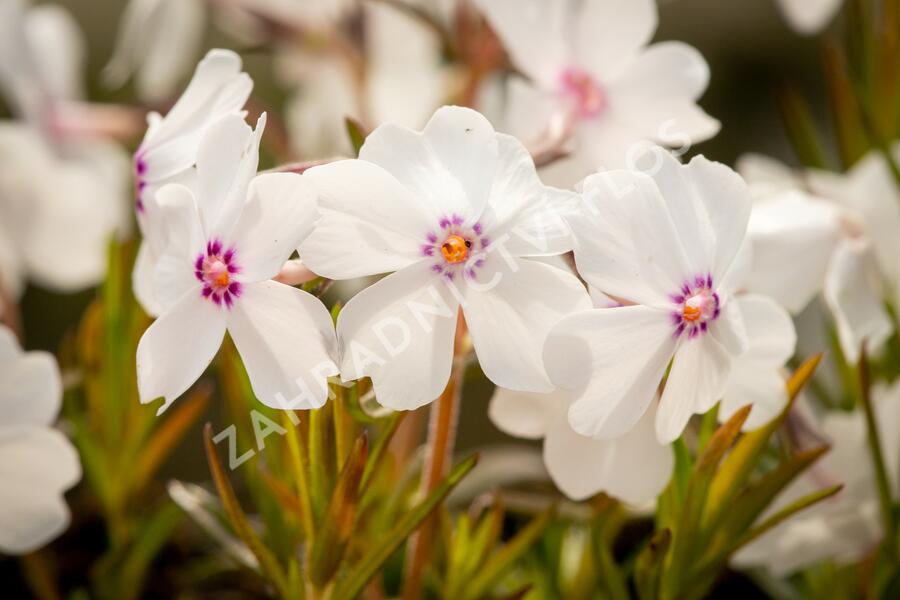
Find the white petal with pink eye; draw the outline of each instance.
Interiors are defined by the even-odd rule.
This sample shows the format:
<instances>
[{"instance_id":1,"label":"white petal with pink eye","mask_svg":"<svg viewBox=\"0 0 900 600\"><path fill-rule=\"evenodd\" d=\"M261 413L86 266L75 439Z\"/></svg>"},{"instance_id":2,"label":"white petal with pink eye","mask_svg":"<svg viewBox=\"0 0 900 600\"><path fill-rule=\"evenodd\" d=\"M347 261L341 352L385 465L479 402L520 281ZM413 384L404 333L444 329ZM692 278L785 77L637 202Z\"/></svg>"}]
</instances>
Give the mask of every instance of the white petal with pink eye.
<instances>
[{"instance_id":1,"label":"white petal with pink eye","mask_svg":"<svg viewBox=\"0 0 900 600\"><path fill-rule=\"evenodd\" d=\"M327 377L337 375L337 346L331 316L321 301L304 291L272 281L264 281L243 286L239 300L227 314L228 329L240 354L256 396L267 406L283 409L306 409L322 407L328 395Z\"/></svg>"},{"instance_id":2,"label":"white petal with pink eye","mask_svg":"<svg viewBox=\"0 0 900 600\"><path fill-rule=\"evenodd\" d=\"M890 336L894 329L891 319L883 307L881 297L874 287L872 273L874 267L871 252L865 244L858 241L849 240L840 242L834 253L825 282L824 297L834 317L841 349L846 360L853 365L859 361L861 343L866 342L867 350L871 352L879 348Z\"/></svg>"},{"instance_id":3,"label":"white petal with pink eye","mask_svg":"<svg viewBox=\"0 0 900 600\"><path fill-rule=\"evenodd\" d=\"M275 276L300 243L312 230L318 216L316 208L316 195L311 183L296 173L271 173L257 176L250 182L249 195L238 224L230 237L235 247L241 249L238 258L241 268L242 281L247 282L266 280Z\"/></svg>"},{"instance_id":4,"label":"white petal with pink eye","mask_svg":"<svg viewBox=\"0 0 900 600\"><path fill-rule=\"evenodd\" d=\"M141 403L149 403L161 396L165 401L157 413L162 413L202 375L220 347L226 329L225 318L218 308L201 295L199 285L196 291L191 289L148 328L139 342L137 350L137 376Z\"/></svg>"},{"instance_id":5,"label":"white petal with pink eye","mask_svg":"<svg viewBox=\"0 0 900 600\"><path fill-rule=\"evenodd\" d=\"M566 414L569 402L568 395L559 392L541 393L514 391L498 386L495 390L489 404L488 415L494 425L503 432L516 437L530 439L539 439L544 437L556 418Z\"/></svg>"},{"instance_id":6,"label":"white petal with pink eye","mask_svg":"<svg viewBox=\"0 0 900 600\"><path fill-rule=\"evenodd\" d=\"M74 485L81 477L81 468L76 450L60 432L51 429L3 427L0 431L0 489L0 552L7 554L24 554L39 548L64 531L70 520L68 508L63 497L64 491Z\"/></svg>"},{"instance_id":7,"label":"white petal with pink eye","mask_svg":"<svg viewBox=\"0 0 900 600\"><path fill-rule=\"evenodd\" d=\"M501 40L515 66L530 77L544 84L553 82L561 66L567 63L570 54L566 40L575 6L570 2L547 2L543 0L476 0L477 5Z\"/></svg>"},{"instance_id":8,"label":"white petal with pink eye","mask_svg":"<svg viewBox=\"0 0 900 600\"><path fill-rule=\"evenodd\" d=\"M586 290L576 277L560 269L535 261L507 257L513 264L509 264L495 252L487 256L475 279L464 288L463 311L480 365L486 376L498 386L524 391L549 392L555 388L544 370L542 355L543 344L552 326L569 314L591 308L590 300Z\"/></svg>"},{"instance_id":9,"label":"white petal with pink eye","mask_svg":"<svg viewBox=\"0 0 900 600\"><path fill-rule=\"evenodd\" d=\"M656 421L657 438L663 443L670 443L680 436L692 415L705 413L723 397L730 373L732 358L728 351L711 335L702 335L695 338L683 341L676 352L660 403Z\"/></svg>"},{"instance_id":10,"label":"white petal with pink eye","mask_svg":"<svg viewBox=\"0 0 900 600\"><path fill-rule=\"evenodd\" d=\"M388 171L422 203L430 209L434 220L458 217L470 221L479 218L487 201L495 174L498 153L496 134L488 121L474 110L452 106L446 106L437 110L421 133L388 124L379 127L369 135L360 151L360 159L377 164Z\"/></svg>"},{"instance_id":11,"label":"white petal with pink eye","mask_svg":"<svg viewBox=\"0 0 900 600\"><path fill-rule=\"evenodd\" d=\"M354 296L341 311L337 323L337 334L341 349L341 374L345 382L367 376L371 378L378 403L395 410L410 410L431 402L441 394L449 380L458 310L458 303L443 278L435 275L431 261L421 261L388 276Z\"/></svg>"},{"instance_id":12,"label":"white petal with pink eye","mask_svg":"<svg viewBox=\"0 0 900 600\"><path fill-rule=\"evenodd\" d=\"M503 238L504 247L513 256L540 256L559 255L572 249L574 241L565 217L577 212L581 197L572 192L544 186L538 176L531 156L521 142L509 135L498 134L499 160L489 204L480 221L495 239Z\"/></svg>"},{"instance_id":13,"label":"white petal with pink eye","mask_svg":"<svg viewBox=\"0 0 900 600\"><path fill-rule=\"evenodd\" d=\"M629 306L620 308L588 310L566 317L551 330L543 350L545 366L553 383L570 394L574 401L569 410L569 422L577 432L591 437L610 439L623 435L634 426L650 405L676 346L677 341L668 311L642 306Z\"/></svg>"},{"instance_id":14,"label":"white petal with pink eye","mask_svg":"<svg viewBox=\"0 0 900 600\"><path fill-rule=\"evenodd\" d=\"M563 413L553 420L544 442L544 461L553 480L564 494L574 500L584 500L602 491L630 504L641 504L655 498L666 486L671 478L674 466L674 459L671 447L657 442L654 427L655 409L650 407L633 428L620 437L608 440L593 439L579 434L572 429Z\"/></svg>"},{"instance_id":15,"label":"white petal with pink eye","mask_svg":"<svg viewBox=\"0 0 900 600\"><path fill-rule=\"evenodd\" d=\"M45 352L33 352L23 353L19 350L19 355L9 360L0 357L0 380L4 381L0 394L0 406L4 412L4 423L13 426L47 426L53 423L61 407L62 387L59 369L53 356Z\"/></svg>"},{"instance_id":16,"label":"white petal with pink eye","mask_svg":"<svg viewBox=\"0 0 900 600\"><path fill-rule=\"evenodd\" d=\"M746 286L749 290L770 296L796 315L822 290L831 255L838 239L840 224L838 211L823 202L814 200L800 191L786 191L754 204L748 225L748 234L753 250L752 268ZM793 256L793 260L784 260L784 256Z\"/></svg>"},{"instance_id":17,"label":"white petal with pink eye","mask_svg":"<svg viewBox=\"0 0 900 600\"><path fill-rule=\"evenodd\" d=\"M593 175L584 181L584 211L569 220L576 240L575 259L580 274L593 286L613 296L651 305L666 305L670 296L688 284L692 285L696 276L706 280L706 272L694 270L690 264L670 213L657 185L650 177L638 172L612 171Z\"/></svg>"},{"instance_id":18,"label":"white petal with pink eye","mask_svg":"<svg viewBox=\"0 0 900 600\"><path fill-rule=\"evenodd\" d=\"M589 70L600 80L614 78L619 71L627 66L628 60L650 41L657 27L658 19L656 3L652 0L587 0L581 4L573 21L574 33L575 58L578 66Z\"/></svg>"},{"instance_id":19,"label":"white petal with pink eye","mask_svg":"<svg viewBox=\"0 0 900 600\"><path fill-rule=\"evenodd\" d=\"M321 216L313 231L301 244L299 250L302 260L316 273L334 279L345 279L401 269L421 259L423 243L436 226L435 218L424 204L389 173L377 165L362 160L346 160L311 168L302 176L312 182L318 193L318 206Z\"/></svg>"},{"instance_id":20,"label":"white petal with pink eye","mask_svg":"<svg viewBox=\"0 0 900 600\"><path fill-rule=\"evenodd\" d=\"M796 344L796 333L790 315L774 301L764 296L750 294L736 297L734 302L742 313L748 338L747 352L734 361L724 396L718 414L720 421L724 422L743 406L751 404L753 408L743 426L743 430L751 430L766 424L781 412L787 401L785 379L782 370L786 362L793 356Z\"/></svg>"}]
</instances>

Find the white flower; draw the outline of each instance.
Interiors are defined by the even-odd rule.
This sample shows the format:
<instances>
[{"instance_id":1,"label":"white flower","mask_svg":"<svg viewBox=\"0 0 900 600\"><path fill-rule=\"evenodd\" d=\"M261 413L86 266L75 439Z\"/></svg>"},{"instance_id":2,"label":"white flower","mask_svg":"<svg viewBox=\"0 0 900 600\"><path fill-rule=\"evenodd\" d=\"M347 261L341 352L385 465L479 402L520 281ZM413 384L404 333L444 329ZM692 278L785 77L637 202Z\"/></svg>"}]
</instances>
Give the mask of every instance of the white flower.
<instances>
[{"instance_id":1,"label":"white flower","mask_svg":"<svg viewBox=\"0 0 900 600\"><path fill-rule=\"evenodd\" d=\"M243 115L242 109L254 85L247 74L241 71L241 58L230 50L213 49L198 64L193 77L182 95L165 117L153 112L148 117L148 129L134 156L136 206L138 221L144 237L135 266L133 277L135 295L149 314L158 316L160 309L153 287L153 275L157 258L163 250L167 240L167 231L164 223L159 223L155 208L154 194L164 184L178 182L193 187L196 174L194 167L200 143L209 128L224 117L231 115Z\"/></svg>"},{"instance_id":2,"label":"white flower","mask_svg":"<svg viewBox=\"0 0 900 600\"><path fill-rule=\"evenodd\" d=\"M693 413L705 413L727 392L733 362L749 349L744 323L749 311L760 312L753 317L765 323L790 321L779 306L764 297L734 296L743 275L743 261L734 260L744 239L751 202L742 178L726 167L699 157L682 166L661 147L646 155L656 160L651 176L637 171L615 171L591 176L584 182L585 210L570 222L576 238L575 258L579 273L590 285L629 306L610 310L588 310L565 318L551 331L544 349L545 364L553 382L575 397L568 414L572 427L582 435L611 440L631 430L648 408L671 360L672 364L659 405L655 426L660 442L670 442L679 436ZM773 380L787 356L779 355L763 364ZM739 406L756 401L758 395L731 398ZM783 404L783 390L773 401Z\"/></svg>"},{"instance_id":3,"label":"white flower","mask_svg":"<svg viewBox=\"0 0 900 600\"><path fill-rule=\"evenodd\" d=\"M791 26L800 33L808 35L819 32L832 20L843 4L842 0L778 0L778 5Z\"/></svg>"},{"instance_id":4,"label":"white flower","mask_svg":"<svg viewBox=\"0 0 900 600\"><path fill-rule=\"evenodd\" d=\"M62 389L59 370L54 357L44 352L22 352L11 331L0 325L0 379L3 383L0 393L0 409L4 415L0 430L0 553L23 554L39 548L60 534L69 524L69 512L62 494L81 478L81 469L77 453L66 437L51 427L59 412L62 398Z\"/></svg>"},{"instance_id":5,"label":"white flower","mask_svg":"<svg viewBox=\"0 0 900 600\"><path fill-rule=\"evenodd\" d=\"M300 155L307 158L350 154L352 150L346 130L345 118L351 116L370 128L388 122L415 128L421 127L445 98L449 87L449 68L445 66L439 37L419 21L394 7L373 3L365 3L362 14L365 33L365 76L361 81L346 57L332 48L316 50L294 44L287 47L280 60L280 73L285 81L296 88L287 104L287 120L293 144Z\"/></svg>"},{"instance_id":6,"label":"white flower","mask_svg":"<svg viewBox=\"0 0 900 600\"><path fill-rule=\"evenodd\" d=\"M113 55L103 74L110 85L120 86L134 73L136 91L139 97L147 101L158 102L170 95L189 68L199 50L206 22L205 11L202 0L130 0L124 10Z\"/></svg>"},{"instance_id":7,"label":"white flower","mask_svg":"<svg viewBox=\"0 0 900 600\"><path fill-rule=\"evenodd\" d=\"M278 408L308 408L321 406L327 398L327 376L336 375L334 331L329 313L319 300L304 291L271 281L316 220L314 194L301 176L289 173L256 175L259 139L265 125L262 117L254 133L239 115L230 115L211 127L202 139L197 156L197 193L177 183L164 186L156 195L162 219L170 233L168 244L156 267L156 293L164 311L142 336L137 351L138 384L142 403L164 396L163 411L201 375L216 353L227 328L243 360L256 396L265 404Z\"/></svg>"},{"instance_id":8,"label":"white flower","mask_svg":"<svg viewBox=\"0 0 900 600\"><path fill-rule=\"evenodd\" d=\"M671 478L674 465L674 458L670 446L657 441L654 428L655 408L648 410L635 426L623 436L608 440L593 439L582 435L573 430L567 418L570 397L566 393L553 392L545 394L512 391L497 387L489 407L489 415L494 424L507 434L528 439L543 439L543 457L545 466L557 487L568 497L574 500L583 500L603 491L633 505L639 505L654 499L666 486Z\"/></svg>"},{"instance_id":9,"label":"white flower","mask_svg":"<svg viewBox=\"0 0 900 600\"><path fill-rule=\"evenodd\" d=\"M550 325L567 313L590 306L586 291L572 274L526 257L559 254L571 248L570 233L554 212L578 196L541 185L528 152L514 138L497 133L478 112L458 107L439 108L421 133L388 124L377 128L367 139L357 160L340 161L308 170L306 176L317 185L322 219L300 248L300 257L315 273L337 280L397 271L356 295L342 310L336 327L342 348L341 372L345 381L371 376L379 402L393 409L412 409L434 400L446 386L450 372L458 310L462 308L481 367L490 380L509 389L549 391L553 388L543 369L540 349Z\"/></svg>"},{"instance_id":10,"label":"white flower","mask_svg":"<svg viewBox=\"0 0 900 600\"><path fill-rule=\"evenodd\" d=\"M665 42L647 46L657 26L657 10L655 0L566 0L551 2L544 0L480 0L476 1L503 42L515 67L530 79L513 78L509 86L509 131L529 144L539 144L546 139L573 137L573 156L553 169L572 174L565 176L571 183L600 168L612 169L628 165L647 141L680 147L706 140L717 133L720 125L695 104L708 85L709 69L704 59L694 48L679 42Z\"/></svg>"},{"instance_id":11,"label":"white flower","mask_svg":"<svg viewBox=\"0 0 900 600\"><path fill-rule=\"evenodd\" d=\"M127 160L119 147L106 140L80 135L68 128L82 98L83 40L72 18L59 6L43 5L32 9L22 0L8 0L0 4L0 87L18 121L0 121L0 238L5 239L0 254L0 280L13 297L17 296L26 277L58 291L74 291L100 282L106 270L108 241L117 232L127 232L127 209L124 201L127 183Z\"/></svg>"},{"instance_id":12,"label":"white flower","mask_svg":"<svg viewBox=\"0 0 900 600\"><path fill-rule=\"evenodd\" d=\"M843 354L850 363L857 362L862 341L866 339L870 349L876 349L892 334L893 324L883 305L883 297L896 298L897 281L900 277L900 242L895 234L900 228L900 201L886 164L876 155L867 156L845 176L816 170L797 175L774 159L750 154L739 161L739 169L749 183L754 202L747 233L753 249L753 265L746 283L747 290L772 296L793 314L799 314L821 292L834 318Z\"/></svg>"},{"instance_id":13,"label":"white flower","mask_svg":"<svg viewBox=\"0 0 900 600\"><path fill-rule=\"evenodd\" d=\"M852 413L830 412L821 417L818 429L831 448L821 459L782 492L761 519L765 519L794 501L825 487L841 483L845 486L837 495L793 516L738 552L732 560L737 567L765 567L777 577L783 577L820 561L833 560L843 564L859 561L877 546L884 534L876 481L862 409L858 409ZM871 390L883 455L893 497L898 499L898 474L900 467L900 383L889 387L878 385ZM814 419L807 408L799 405L801 415L806 419Z\"/></svg>"}]
</instances>

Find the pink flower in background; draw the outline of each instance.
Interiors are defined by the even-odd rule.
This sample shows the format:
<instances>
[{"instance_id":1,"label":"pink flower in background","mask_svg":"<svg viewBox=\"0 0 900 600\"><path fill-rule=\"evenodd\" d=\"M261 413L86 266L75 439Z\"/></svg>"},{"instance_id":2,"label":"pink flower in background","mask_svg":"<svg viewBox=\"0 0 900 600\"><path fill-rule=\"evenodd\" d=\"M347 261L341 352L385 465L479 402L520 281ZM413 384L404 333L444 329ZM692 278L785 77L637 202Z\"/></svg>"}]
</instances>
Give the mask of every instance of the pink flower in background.
<instances>
[{"instance_id":1,"label":"pink flower in background","mask_svg":"<svg viewBox=\"0 0 900 600\"><path fill-rule=\"evenodd\" d=\"M706 114L696 103L708 85L709 69L704 59L694 48L679 42L664 42L647 46L657 27L657 8L654 0L565 0L551 3L543 0L476 0L479 7L501 39L516 69L528 79L513 76L508 84L507 129L530 146L571 138L566 147L572 151L569 159L560 161L547 172L549 177L571 184L600 168L611 169L626 166L649 141L679 147L704 141L719 132L719 122Z\"/></svg>"},{"instance_id":2,"label":"pink flower in background","mask_svg":"<svg viewBox=\"0 0 900 600\"><path fill-rule=\"evenodd\" d=\"M198 149L196 192L180 184L165 185L157 194L159 216L170 235L164 252L159 256L155 271L157 296L163 308L161 316L146 330L137 348L137 370L141 401L147 403L161 396L165 399L160 413L193 384L212 360L228 330L241 356L258 400L272 407L297 409L322 406L327 397L327 377L337 374L334 330L329 312L318 299L301 290L271 280L312 227L316 217L314 194L302 176L289 173L256 175L259 142L266 120L261 118L254 133L237 114L219 120L205 134Z\"/></svg>"}]
</instances>

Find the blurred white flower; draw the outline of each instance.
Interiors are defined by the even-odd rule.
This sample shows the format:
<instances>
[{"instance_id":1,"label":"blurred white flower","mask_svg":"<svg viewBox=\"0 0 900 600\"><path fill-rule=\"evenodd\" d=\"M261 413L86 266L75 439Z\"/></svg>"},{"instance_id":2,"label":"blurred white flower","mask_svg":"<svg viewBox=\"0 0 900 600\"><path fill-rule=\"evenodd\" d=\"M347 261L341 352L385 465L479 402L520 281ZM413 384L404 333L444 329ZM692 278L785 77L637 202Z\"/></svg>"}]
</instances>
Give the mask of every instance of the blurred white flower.
<instances>
[{"instance_id":1,"label":"blurred white flower","mask_svg":"<svg viewBox=\"0 0 900 600\"><path fill-rule=\"evenodd\" d=\"M451 79L451 70L443 64L440 42L436 34L414 18L391 6L379 3L366 3L363 7L365 41L361 76L343 53L329 47L315 49L295 44L283 48L279 68L282 79L296 88L287 105L287 119L295 149L306 159L350 154L352 150L344 121L348 115L370 128L388 122L412 128L420 128L446 98Z\"/></svg>"},{"instance_id":2,"label":"blurred white flower","mask_svg":"<svg viewBox=\"0 0 900 600\"><path fill-rule=\"evenodd\" d=\"M138 96L145 101L158 102L170 95L187 72L199 51L206 22L203 0L129 0L122 15L114 52L103 74L110 85L121 86L130 76L135 75L135 88Z\"/></svg>"},{"instance_id":3,"label":"blurred white flower","mask_svg":"<svg viewBox=\"0 0 900 600\"><path fill-rule=\"evenodd\" d=\"M149 114L147 131L133 158L137 219L144 237L134 269L133 284L136 297L149 314L157 317L161 310L155 295L153 281L157 257L162 253L167 242L168 231L165 223L159 222L155 200L156 190L168 183L180 183L192 187L196 178L195 165L201 140L210 127L226 116L245 114L242 109L252 90L253 82L247 74L241 71L241 58L230 50L213 49L199 63L189 84L179 99L164 118L155 112Z\"/></svg>"},{"instance_id":4,"label":"blurred white flower","mask_svg":"<svg viewBox=\"0 0 900 600\"><path fill-rule=\"evenodd\" d=\"M572 274L526 257L561 254L571 248L571 236L556 211L578 198L575 194L542 186L530 156L515 138L496 133L480 113L460 107L445 107L438 110L421 133L389 124L377 128L367 139L357 160L341 161L309 169L306 174L318 188L322 219L300 248L301 259L316 273L338 280L396 271L352 298L340 313L336 329L342 346L341 372L345 381L371 376L378 400L392 409L412 409L434 400L445 387L450 373L458 310L461 306L483 371L493 382L513 390L550 391L552 387L543 369L540 349L549 327L562 316L589 306L588 293Z\"/></svg>"},{"instance_id":5,"label":"blurred white flower","mask_svg":"<svg viewBox=\"0 0 900 600\"><path fill-rule=\"evenodd\" d=\"M43 546L65 530L70 520L69 511L63 496L65 491L77 483L82 476L78 454L67 438L52 427L61 407L62 388L59 370L53 355L43 352L23 353L10 329L0 325L0 402L4 417L0 429L0 553L24 554Z\"/></svg>"},{"instance_id":6,"label":"blurred white flower","mask_svg":"<svg viewBox=\"0 0 900 600\"><path fill-rule=\"evenodd\" d=\"M657 8L654 0L480 0L476 2L504 44L514 66L529 79L514 76L508 84L508 130L531 146L539 147L550 142L570 140L572 155L549 169L547 175L570 184L601 168L612 169L630 165L638 152L646 149L648 141L682 148L709 138L718 132L720 124L695 104L708 85L709 69L703 57L694 48L679 42L664 42L647 46L657 27Z\"/></svg>"},{"instance_id":7,"label":"blurred white flower","mask_svg":"<svg viewBox=\"0 0 900 600\"><path fill-rule=\"evenodd\" d=\"M553 382L575 398L568 413L571 426L582 435L612 440L631 430L649 408L668 365L672 363L655 421L659 442L669 443L679 436L693 413L705 413L726 393L735 360L747 352L749 344L744 322L748 317L767 323L790 323L782 308L763 296L735 296L743 276L745 260L735 260L744 239L751 203L744 181L726 166L698 157L685 166L660 147L646 155L656 160L651 176L637 171L613 171L594 175L584 181L585 209L570 220L576 240L575 259L579 273L589 284L627 306L613 310L595 309L568 316L552 329L544 349L545 364ZM753 412L770 413L764 402L784 404L783 390L772 400L766 394L775 386L766 386L765 393L743 394L744 386L735 385L726 413L744 404L760 402ZM790 354L774 351L763 362L746 368L761 367L767 380L776 381L779 369ZM793 350L793 327L786 331Z\"/></svg>"},{"instance_id":8,"label":"blurred white flower","mask_svg":"<svg viewBox=\"0 0 900 600\"><path fill-rule=\"evenodd\" d=\"M256 395L264 404L277 408L308 408L321 406L327 398L327 377L337 373L333 358L337 353L331 316L320 301L304 291L271 281L315 222L315 195L301 175L286 173L256 175L258 147L266 119L261 118L254 133L239 115L223 117L205 133L198 150L196 192L178 183L165 186L155 194L161 218L170 233L168 243L156 266L156 293L164 312L141 337L137 352L138 384L142 403L164 396L162 412L195 381L214 358L227 328L241 356Z\"/></svg>"},{"instance_id":9,"label":"blurred white flower","mask_svg":"<svg viewBox=\"0 0 900 600\"><path fill-rule=\"evenodd\" d=\"M900 200L887 166L879 156L873 154L866 157L846 175L815 171L796 173L774 160L763 156L747 155L739 161L738 168L748 181L754 201L747 232L753 249L753 265L746 283L747 290L772 296L793 314L798 314L821 292L834 318L843 354L850 363L857 362L862 341L866 339L870 349L877 349L892 333L894 326L883 305L884 298L897 300L897 283L900 277L900 239L895 233L900 230Z\"/></svg>"},{"instance_id":10,"label":"blurred white flower","mask_svg":"<svg viewBox=\"0 0 900 600\"><path fill-rule=\"evenodd\" d=\"M493 395L489 408L489 416L494 424L507 434L526 439L543 439L543 458L545 466L557 487L570 499L583 500L603 491L633 505L639 505L654 499L666 486L671 477L674 461L671 446L657 442L654 427L656 409L652 406L631 430L622 436L607 440L593 439L582 435L573 430L567 419L570 395L557 392L545 393L517 392L498 387Z\"/></svg>"},{"instance_id":11,"label":"blurred white flower","mask_svg":"<svg viewBox=\"0 0 900 600\"><path fill-rule=\"evenodd\" d=\"M790 25L799 33L808 35L820 32L834 17L842 6L843 0L777 0L778 5Z\"/></svg>"},{"instance_id":12,"label":"blurred white flower","mask_svg":"<svg viewBox=\"0 0 900 600\"><path fill-rule=\"evenodd\" d=\"M877 486L862 409L858 409L851 413L829 412L819 420L820 433L830 445L830 449L813 467L806 471L780 494L761 519L765 519L789 504L824 487L841 483L845 486L837 495L793 516L738 552L732 559L733 565L739 567L764 567L777 577L783 577L818 562L831 560L844 564L861 560L877 546L884 534L879 505ZM872 390L874 408L880 436L881 446L894 499L898 499L898 474L900 470L900 382L891 386L877 385ZM807 419L814 419L809 411L800 406Z\"/></svg>"},{"instance_id":13,"label":"blurred white flower","mask_svg":"<svg viewBox=\"0 0 900 600\"><path fill-rule=\"evenodd\" d=\"M58 6L44 5L29 9L25 0L8 0L0 3L0 88L13 113L22 120L0 122L0 237L7 241L0 251L0 278L13 297L17 296L26 277L54 290L73 291L98 283L105 274L107 245L114 233L128 231L127 208L124 201L127 183L127 159L119 146L81 129L81 86L84 51L82 37L70 15Z\"/></svg>"}]
</instances>

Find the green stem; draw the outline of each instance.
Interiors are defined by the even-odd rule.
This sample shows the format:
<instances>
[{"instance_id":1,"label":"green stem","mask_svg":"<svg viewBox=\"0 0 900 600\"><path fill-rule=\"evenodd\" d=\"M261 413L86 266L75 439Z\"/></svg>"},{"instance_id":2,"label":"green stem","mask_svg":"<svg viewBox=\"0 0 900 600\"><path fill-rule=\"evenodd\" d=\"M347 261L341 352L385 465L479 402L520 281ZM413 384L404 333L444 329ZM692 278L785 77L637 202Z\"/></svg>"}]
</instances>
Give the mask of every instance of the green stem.
<instances>
[{"instance_id":1,"label":"green stem","mask_svg":"<svg viewBox=\"0 0 900 600\"><path fill-rule=\"evenodd\" d=\"M875 416L870 393L870 381L867 357L864 343L861 350L859 367L860 397L864 412L868 434L867 438L874 465L882 515L885 528L885 546L889 556L893 558L897 557L897 528L893 511L892 495Z\"/></svg>"}]
</instances>

